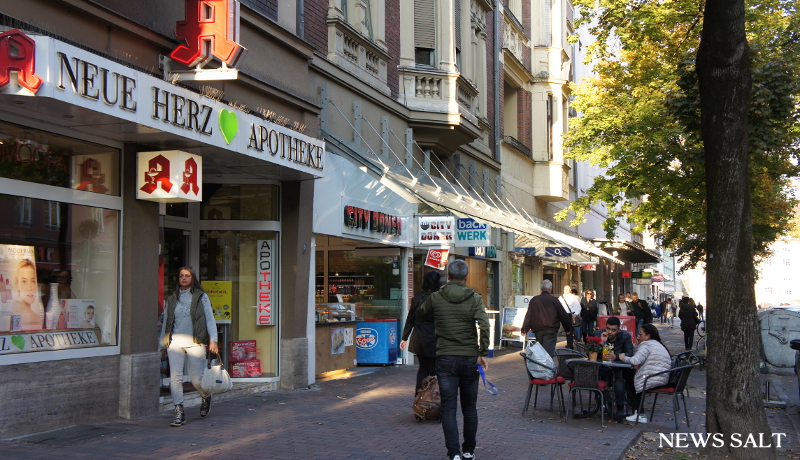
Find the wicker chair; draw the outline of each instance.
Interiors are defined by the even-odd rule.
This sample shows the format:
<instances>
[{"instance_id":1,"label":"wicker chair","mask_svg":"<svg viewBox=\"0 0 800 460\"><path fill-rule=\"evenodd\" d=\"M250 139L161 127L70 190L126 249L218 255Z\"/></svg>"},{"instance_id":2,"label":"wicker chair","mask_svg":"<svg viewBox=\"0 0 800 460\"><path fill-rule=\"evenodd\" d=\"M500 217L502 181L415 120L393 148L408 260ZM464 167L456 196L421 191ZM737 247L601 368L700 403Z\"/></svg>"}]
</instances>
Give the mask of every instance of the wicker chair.
<instances>
[{"instance_id":1,"label":"wicker chair","mask_svg":"<svg viewBox=\"0 0 800 460\"><path fill-rule=\"evenodd\" d=\"M652 421L658 396L660 394L664 394L672 397L675 424L676 430L679 428L679 417L680 405L677 396L680 396L683 401L685 417L686 417L687 427L691 427L688 415L688 409L686 405L684 391L686 391L686 385L691 371L694 365L686 365L657 373L647 376L644 381L644 388L647 388L647 384L649 379L659 375L668 374L673 383L658 387L645 390L641 396L638 411L639 415L643 413L644 402L647 395L652 393L654 396L650 416L647 421ZM638 418L636 423L638 424Z\"/></svg>"},{"instance_id":2,"label":"wicker chair","mask_svg":"<svg viewBox=\"0 0 800 460\"><path fill-rule=\"evenodd\" d=\"M537 364L541 366L552 370L556 374L552 379L546 380L535 378L528 369L527 365L525 367L529 381L529 385L525 402L522 412L523 416L528 409L533 387L537 387L534 398L534 408L537 406L539 386L550 386L550 410L552 411L553 405L554 387L557 387L559 394L559 415L560 417L564 409L564 399L562 386L565 382L564 378L558 375L557 369L534 359L521 352L520 354L523 358L526 364L529 361Z\"/></svg>"},{"instance_id":3,"label":"wicker chair","mask_svg":"<svg viewBox=\"0 0 800 460\"><path fill-rule=\"evenodd\" d=\"M612 398L609 391L613 386L600 379L599 372L602 363L596 361L584 360L572 360L567 364L573 375L573 382L569 383L570 389L567 413L567 422L574 409L575 399L575 392L582 391L588 391L599 395L600 403L601 423L604 427L604 415L606 397Z\"/></svg>"},{"instance_id":4,"label":"wicker chair","mask_svg":"<svg viewBox=\"0 0 800 460\"><path fill-rule=\"evenodd\" d=\"M558 368L557 375L562 376L566 380L572 380L572 373L567 364L567 360L572 359L587 358L588 356L577 351L566 348L560 348L555 350L556 352L554 358L557 362Z\"/></svg>"}]
</instances>

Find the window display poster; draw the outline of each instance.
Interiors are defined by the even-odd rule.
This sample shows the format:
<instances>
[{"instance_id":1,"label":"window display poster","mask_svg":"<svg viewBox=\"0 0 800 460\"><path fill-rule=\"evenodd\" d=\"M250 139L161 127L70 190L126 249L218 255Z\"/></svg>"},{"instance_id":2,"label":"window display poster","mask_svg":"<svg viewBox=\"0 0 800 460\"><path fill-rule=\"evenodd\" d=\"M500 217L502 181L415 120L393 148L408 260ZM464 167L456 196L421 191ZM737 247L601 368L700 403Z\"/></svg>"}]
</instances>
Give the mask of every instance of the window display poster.
<instances>
[{"instance_id":1,"label":"window display poster","mask_svg":"<svg viewBox=\"0 0 800 460\"><path fill-rule=\"evenodd\" d=\"M211 303L216 323L231 324L232 285L232 281L203 281L200 283L208 296Z\"/></svg>"},{"instance_id":2,"label":"window display poster","mask_svg":"<svg viewBox=\"0 0 800 460\"><path fill-rule=\"evenodd\" d=\"M519 308L507 307L503 309L502 340L511 341L517 341L522 342L523 340L520 334L522 325L528 308Z\"/></svg>"},{"instance_id":3,"label":"window display poster","mask_svg":"<svg viewBox=\"0 0 800 460\"><path fill-rule=\"evenodd\" d=\"M331 353L332 355L344 353L345 349L345 337L344 328L331 328Z\"/></svg>"},{"instance_id":4,"label":"window display poster","mask_svg":"<svg viewBox=\"0 0 800 460\"><path fill-rule=\"evenodd\" d=\"M9 245L0 245L0 331L20 331L43 330L45 311L41 298L35 260L35 248L31 246Z\"/></svg>"},{"instance_id":5,"label":"window display poster","mask_svg":"<svg viewBox=\"0 0 800 460\"><path fill-rule=\"evenodd\" d=\"M63 310L67 316L67 328L73 329L86 328L95 328L95 299L65 299L61 301Z\"/></svg>"},{"instance_id":6,"label":"window display poster","mask_svg":"<svg viewBox=\"0 0 800 460\"><path fill-rule=\"evenodd\" d=\"M353 346L354 342L353 339L353 335L354 329L352 328L345 328L344 331L344 341L345 341L344 345L347 346Z\"/></svg>"}]
</instances>

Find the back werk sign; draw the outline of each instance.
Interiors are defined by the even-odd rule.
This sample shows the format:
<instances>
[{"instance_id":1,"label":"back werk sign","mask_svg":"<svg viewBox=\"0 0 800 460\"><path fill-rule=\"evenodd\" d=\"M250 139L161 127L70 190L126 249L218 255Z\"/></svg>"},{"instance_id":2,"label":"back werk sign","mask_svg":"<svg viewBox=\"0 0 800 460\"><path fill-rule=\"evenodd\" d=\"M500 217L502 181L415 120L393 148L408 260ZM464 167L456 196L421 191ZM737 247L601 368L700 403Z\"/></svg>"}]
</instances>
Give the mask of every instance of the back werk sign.
<instances>
[{"instance_id":1,"label":"back werk sign","mask_svg":"<svg viewBox=\"0 0 800 460\"><path fill-rule=\"evenodd\" d=\"M22 96L51 98L130 122L197 141L320 177L324 175L325 157L324 142L263 119L252 114L150 75L130 68L87 51L46 36L28 36L17 29L1 34L22 49L24 55L9 69L0 68L0 73L15 70L18 77L0 81L0 92Z\"/></svg>"}]
</instances>

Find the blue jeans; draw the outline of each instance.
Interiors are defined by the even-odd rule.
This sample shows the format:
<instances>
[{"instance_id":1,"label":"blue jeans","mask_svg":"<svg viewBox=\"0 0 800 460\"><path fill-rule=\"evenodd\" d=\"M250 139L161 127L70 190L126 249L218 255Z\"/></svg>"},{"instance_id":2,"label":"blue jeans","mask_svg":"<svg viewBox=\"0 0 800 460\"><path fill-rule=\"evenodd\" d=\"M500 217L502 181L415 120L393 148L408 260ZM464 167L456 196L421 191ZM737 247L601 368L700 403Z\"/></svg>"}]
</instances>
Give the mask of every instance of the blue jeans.
<instances>
[{"instance_id":1,"label":"blue jeans","mask_svg":"<svg viewBox=\"0 0 800 460\"><path fill-rule=\"evenodd\" d=\"M635 332L638 338L638 333L644 323L644 319L636 319L636 325Z\"/></svg>"},{"instance_id":2,"label":"blue jeans","mask_svg":"<svg viewBox=\"0 0 800 460\"><path fill-rule=\"evenodd\" d=\"M462 452L459 448L459 431L456 418L457 400L459 390L464 426L464 442L462 446L464 452L474 453L476 445L476 436L478 425L478 416L476 406L480 375L477 370L476 356L439 356L436 360L436 371L438 378L441 401L442 426L448 455L451 459Z\"/></svg>"}]
</instances>

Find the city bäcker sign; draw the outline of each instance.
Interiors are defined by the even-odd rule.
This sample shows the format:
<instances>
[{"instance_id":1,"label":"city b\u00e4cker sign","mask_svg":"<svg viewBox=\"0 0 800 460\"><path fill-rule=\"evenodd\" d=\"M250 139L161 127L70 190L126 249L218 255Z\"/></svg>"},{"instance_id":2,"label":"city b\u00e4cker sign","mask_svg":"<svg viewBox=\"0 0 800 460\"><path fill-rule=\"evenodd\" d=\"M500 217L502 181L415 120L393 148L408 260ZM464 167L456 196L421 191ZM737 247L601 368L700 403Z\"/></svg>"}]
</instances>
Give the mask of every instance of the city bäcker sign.
<instances>
[{"instance_id":1,"label":"city b\u00e4cker sign","mask_svg":"<svg viewBox=\"0 0 800 460\"><path fill-rule=\"evenodd\" d=\"M456 221L456 236L455 245L459 247L467 246L470 247L491 246L491 229L489 225L484 223L480 223L471 218L458 218Z\"/></svg>"},{"instance_id":2,"label":"city b\u00e4cker sign","mask_svg":"<svg viewBox=\"0 0 800 460\"><path fill-rule=\"evenodd\" d=\"M181 151L137 152L137 187L136 198L144 200L169 203L182 202L198 202L202 200L202 157Z\"/></svg>"},{"instance_id":3,"label":"city b\u00e4cker sign","mask_svg":"<svg viewBox=\"0 0 800 460\"><path fill-rule=\"evenodd\" d=\"M74 348L83 348L102 345L101 344L94 329L86 329L82 330L78 330L51 332L46 331L38 332L20 332L0 335L0 355L4 354L24 352L60 350Z\"/></svg>"},{"instance_id":4,"label":"city b\u00e4cker sign","mask_svg":"<svg viewBox=\"0 0 800 460\"><path fill-rule=\"evenodd\" d=\"M402 220L400 217L377 211L373 211L355 206L347 205L344 208L344 223L345 227L368 230L372 232L381 233L391 235L401 235L403 227Z\"/></svg>"},{"instance_id":5,"label":"city b\u00e4cker sign","mask_svg":"<svg viewBox=\"0 0 800 460\"><path fill-rule=\"evenodd\" d=\"M256 296L257 301L256 310L256 324L270 326L275 324L274 305L275 298L274 291L275 283L277 279L277 272L274 263L274 258L275 240L257 240L256 271L256 287L257 291Z\"/></svg>"},{"instance_id":6,"label":"city b\u00e4cker sign","mask_svg":"<svg viewBox=\"0 0 800 460\"><path fill-rule=\"evenodd\" d=\"M447 246L453 244L455 239L455 225L454 218L450 216L436 216L432 217L418 217L418 222L419 244L424 245L442 245Z\"/></svg>"},{"instance_id":7,"label":"city b\u00e4cker sign","mask_svg":"<svg viewBox=\"0 0 800 460\"><path fill-rule=\"evenodd\" d=\"M14 70L18 78L11 78L6 82L0 81L0 93L50 98L115 117L126 121L169 133L320 177L324 176L325 158L324 142L302 134L280 125L268 122L254 115L152 76L132 69L89 52L46 36L27 36L16 29L0 35L0 39L11 40L19 50L21 58L14 57L13 65L6 60L0 59L0 75L7 75Z\"/></svg>"}]
</instances>

